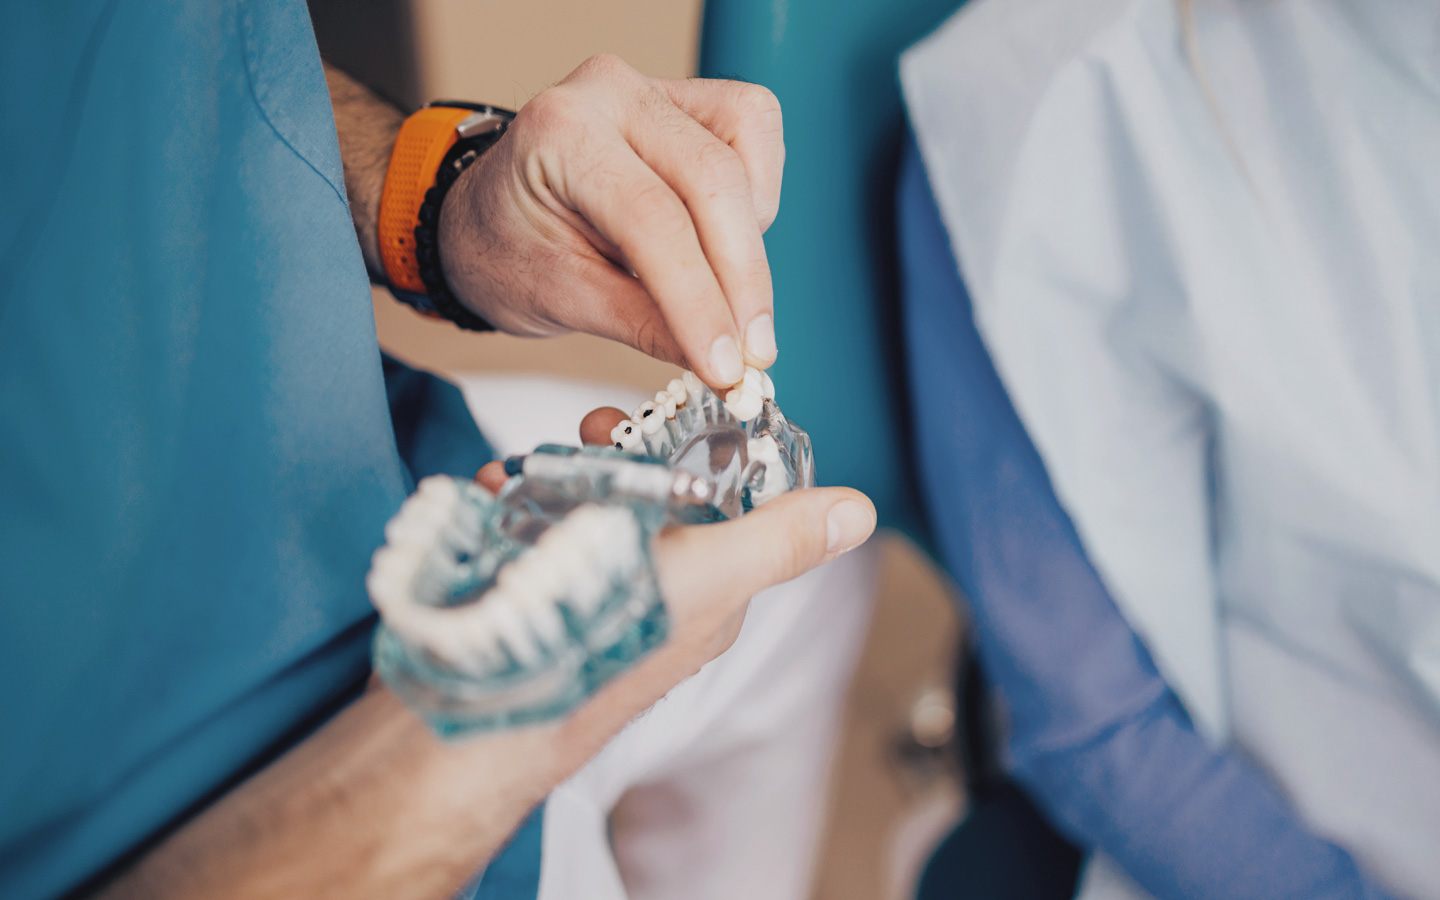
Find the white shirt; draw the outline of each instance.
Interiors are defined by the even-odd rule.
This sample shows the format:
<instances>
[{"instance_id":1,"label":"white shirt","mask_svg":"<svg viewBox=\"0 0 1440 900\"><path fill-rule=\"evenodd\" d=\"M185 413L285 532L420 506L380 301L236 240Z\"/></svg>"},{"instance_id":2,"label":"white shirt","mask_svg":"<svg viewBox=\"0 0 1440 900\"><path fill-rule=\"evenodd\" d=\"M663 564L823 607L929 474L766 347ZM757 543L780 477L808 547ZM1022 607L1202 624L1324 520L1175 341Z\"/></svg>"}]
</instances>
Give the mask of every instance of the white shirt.
<instances>
[{"instance_id":1,"label":"white shirt","mask_svg":"<svg viewBox=\"0 0 1440 900\"><path fill-rule=\"evenodd\" d=\"M901 71L911 118L986 344L1094 564L1207 735L1237 744L1270 773L1316 830L1346 846L1381 879L1406 896L1440 898L1440 5L1419 0L1220 0L1196 3L1197 68L1184 52L1186 32L1170 0L977 0L905 57Z\"/></svg>"}]
</instances>

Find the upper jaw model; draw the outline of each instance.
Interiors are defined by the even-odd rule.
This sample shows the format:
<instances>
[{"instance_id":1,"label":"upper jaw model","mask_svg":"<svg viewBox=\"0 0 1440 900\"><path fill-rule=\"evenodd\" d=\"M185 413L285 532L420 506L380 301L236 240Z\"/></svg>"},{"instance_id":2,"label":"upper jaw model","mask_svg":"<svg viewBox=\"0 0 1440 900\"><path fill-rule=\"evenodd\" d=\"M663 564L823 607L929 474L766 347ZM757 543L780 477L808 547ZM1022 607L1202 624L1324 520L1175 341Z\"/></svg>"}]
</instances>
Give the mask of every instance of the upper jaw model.
<instances>
[{"instance_id":1,"label":"upper jaw model","mask_svg":"<svg viewBox=\"0 0 1440 900\"><path fill-rule=\"evenodd\" d=\"M611 431L614 448L570 448L548 445L505 463L510 479L496 496L469 480L438 475L424 479L385 528L386 543L375 553L366 586L383 620L375 641L376 670L441 735L467 734L561 717L665 639L669 625L650 557L651 538L664 526L732 519L786 491L815 485L809 436L780 413L769 376L748 368L745 380L722 399L687 371Z\"/></svg>"}]
</instances>

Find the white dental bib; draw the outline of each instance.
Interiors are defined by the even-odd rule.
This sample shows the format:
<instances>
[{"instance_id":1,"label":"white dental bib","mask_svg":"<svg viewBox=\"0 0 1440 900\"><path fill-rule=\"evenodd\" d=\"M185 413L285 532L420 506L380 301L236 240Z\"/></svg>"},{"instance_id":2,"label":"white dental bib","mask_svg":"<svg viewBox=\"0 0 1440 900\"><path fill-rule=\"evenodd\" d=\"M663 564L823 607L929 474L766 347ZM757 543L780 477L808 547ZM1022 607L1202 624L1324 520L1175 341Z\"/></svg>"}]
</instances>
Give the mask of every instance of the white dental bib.
<instances>
[{"instance_id":1,"label":"white dental bib","mask_svg":"<svg viewBox=\"0 0 1440 900\"><path fill-rule=\"evenodd\" d=\"M1177 7L1171 0L977 0L903 58L901 75L911 119L987 347L1097 570L1208 738L1236 743L1269 772L1314 829L1348 848L1376 876L1407 897L1440 898L1436 856L1440 841L1440 7L1427 0L1196 1L1196 41L1205 81L1187 61ZM1087 879L1086 897L1140 894L1100 864Z\"/></svg>"}]
</instances>

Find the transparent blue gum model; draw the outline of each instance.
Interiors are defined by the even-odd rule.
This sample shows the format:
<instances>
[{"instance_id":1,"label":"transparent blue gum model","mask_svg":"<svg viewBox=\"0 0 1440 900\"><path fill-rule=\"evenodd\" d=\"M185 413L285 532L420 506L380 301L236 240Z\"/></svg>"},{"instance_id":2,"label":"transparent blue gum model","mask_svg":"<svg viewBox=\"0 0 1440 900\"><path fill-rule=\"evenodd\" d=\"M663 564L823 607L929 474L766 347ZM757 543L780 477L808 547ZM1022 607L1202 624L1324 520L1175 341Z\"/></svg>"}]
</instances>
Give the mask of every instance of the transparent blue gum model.
<instances>
[{"instance_id":1,"label":"transparent blue gum model","mask_svg":"<svg viewBox=\"0 0 1440 900\"><path fill-rule=\"evenodd\" d=\"M505 463L510 479L497 496L468 480L439 475L424 480L385 528L386 544L375 553L366 586L383 620L375 641L375 668L391 688L441 735L455 736L550 720L565 714L666 639L669 625L650 554L651 539L664 527L732 519L784 492L814 485L814 466L809 437L780 413L768 375L749 369L745 381L721 400L688 371L611 432L616 446L577 448L547 445Z\"/></svg>"}]
</instances>

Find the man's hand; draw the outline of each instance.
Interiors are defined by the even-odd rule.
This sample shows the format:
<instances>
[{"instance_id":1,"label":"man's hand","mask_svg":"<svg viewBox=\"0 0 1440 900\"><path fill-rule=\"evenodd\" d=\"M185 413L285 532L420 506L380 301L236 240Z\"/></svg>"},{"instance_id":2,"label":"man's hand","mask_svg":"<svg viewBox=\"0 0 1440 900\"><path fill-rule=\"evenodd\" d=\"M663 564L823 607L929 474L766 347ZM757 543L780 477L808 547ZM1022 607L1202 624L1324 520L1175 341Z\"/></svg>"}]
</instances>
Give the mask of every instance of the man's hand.
<instances>
[{"instance_id":1,"label":"man's hand","mask_svg":"<svg viewBox=\"0 0 1440 900\"><path fill-rule=\"evenodd\" d=\"M660 590L673 624L670 640L634 670L597 694L600 711L620 709L627 719L655 702L669 689L727 649L737 636L751 597L763 589L794 578L863 543L877 523L873 506L863 494L846 488L817 488L787 493L731 522L668 529L657 537L654 554ZM587 445L608 446L610 430L627 416L615 407L595 409L582 420L579 437ZM482 468L475 478L485 489L498 493L506 480L502 461L495 461ZM575 744L587 759L604 744L581 740ZM575 720L585 724L593 713L582 708ZM570 727L571 734L598 729Z\"/></svg>"},{"instance_id":2,"label":"man's hand","mask_svg":"<svg viewBox=\"0 0 1440 900\"><path fill-rule=\"evenodd\" d=\"M765 588L792 579L865 541L875 527L875 510L861 493L839 487L787 493L736 521L671 529L659 535L654 549L659 584L673 624L669 640L630 671L616 678L560 723L442 743L383 686L374 688L296 747L184 825L99 891L104 900L279 897L448 900L486 863L535 804L583 765L635 716L732 644L752 595ZM608 408L587 416L581 434L592 443L602 442L624 413ZM496 469L486 467L481 482L495 485Z\"/></svg>"},{"instance_id":3,"label":"man's hand","mask_svg":"<svg viewBox=\"0 0 1440 900\"><path fill-rule=\"evenodd\" d=\"M689 367L712 387L728 387L742 380L744 363L766 368L776 359L770 274L762 237L778 209L784 154L780 107L764 87L734 81L649 79L612 56L588 59L565 80L526 103L504 137L462 175L445 199L440 222L441 255L448 284L465 304L504 332L540 336L578 330L616 339L661 359Z\"/></svg>"}]
</instances>

